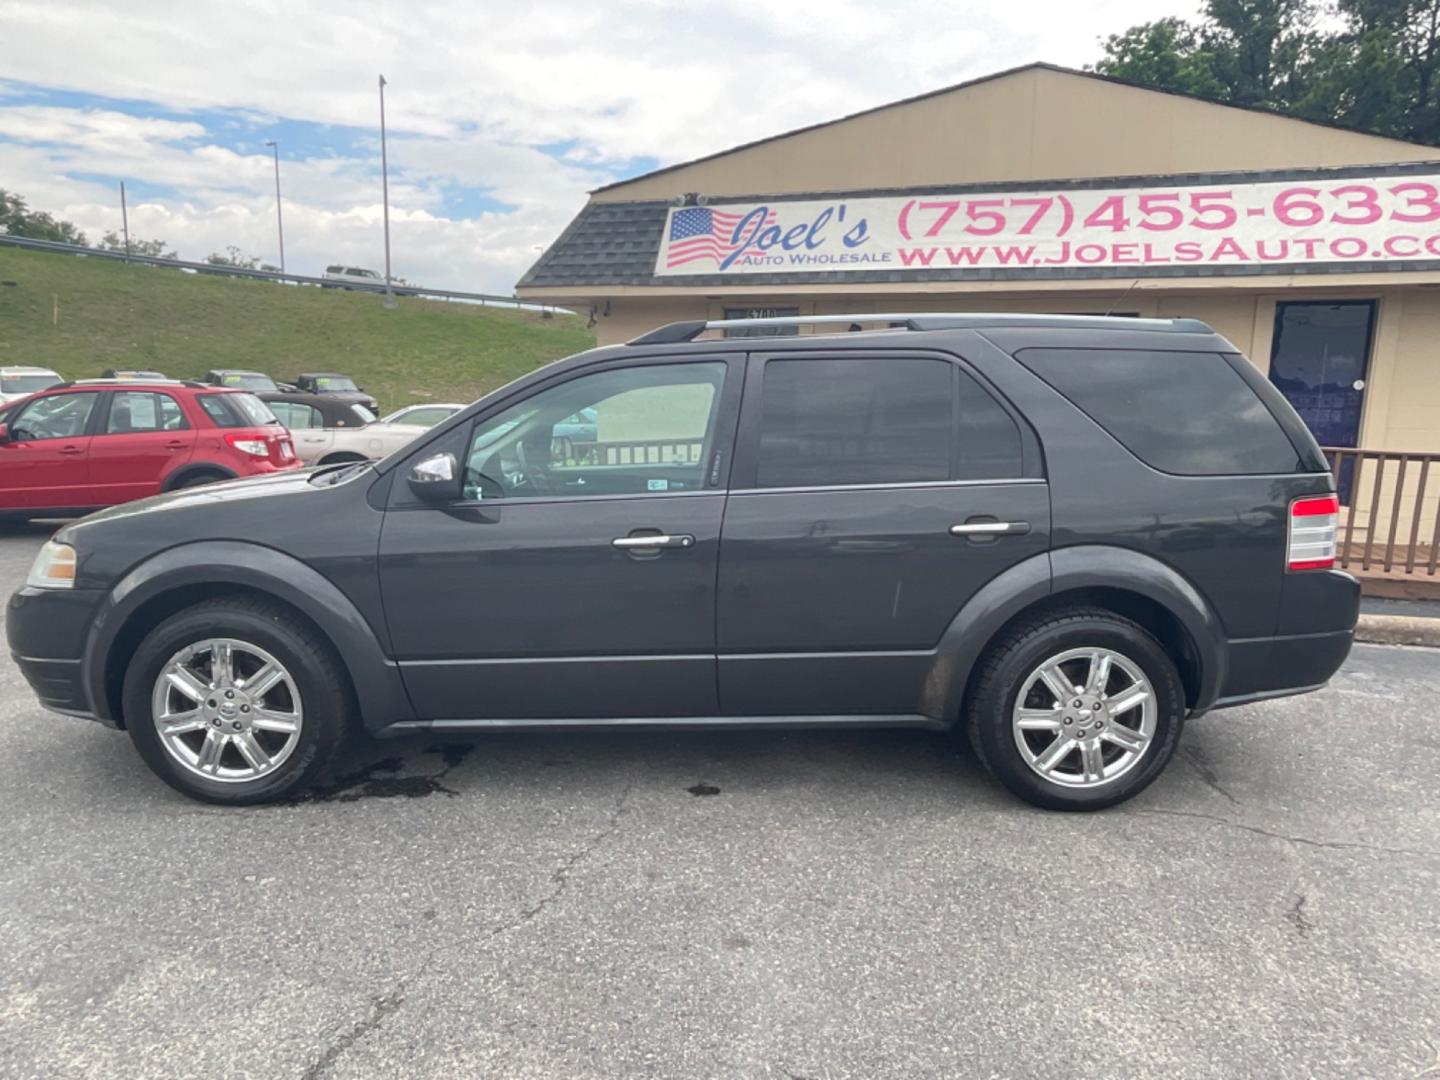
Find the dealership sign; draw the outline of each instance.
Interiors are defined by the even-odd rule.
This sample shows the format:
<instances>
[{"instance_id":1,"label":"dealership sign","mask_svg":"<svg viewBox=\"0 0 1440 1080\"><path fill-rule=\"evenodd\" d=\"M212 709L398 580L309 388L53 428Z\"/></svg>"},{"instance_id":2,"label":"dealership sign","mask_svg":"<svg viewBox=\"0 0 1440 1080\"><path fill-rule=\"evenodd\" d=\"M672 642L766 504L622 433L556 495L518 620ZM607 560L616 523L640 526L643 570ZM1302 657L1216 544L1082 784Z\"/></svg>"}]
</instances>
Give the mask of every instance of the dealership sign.
<instances>
[{"instance_id":1,"label":"dealership sign","mask_svg":"<svg viewBox=\"0 0 1440 1080\"><path fill-rule=\"evenodd\" d=\"M1163 187L920 194L896 197L732 203L678 207L669 210L655 272L657 276L778 274L782 273L988 270L1039 271L1054 268L1084 268L1229 267L1319 263L1440 261L1440 174Z\"/></svg>"}]
</instances>

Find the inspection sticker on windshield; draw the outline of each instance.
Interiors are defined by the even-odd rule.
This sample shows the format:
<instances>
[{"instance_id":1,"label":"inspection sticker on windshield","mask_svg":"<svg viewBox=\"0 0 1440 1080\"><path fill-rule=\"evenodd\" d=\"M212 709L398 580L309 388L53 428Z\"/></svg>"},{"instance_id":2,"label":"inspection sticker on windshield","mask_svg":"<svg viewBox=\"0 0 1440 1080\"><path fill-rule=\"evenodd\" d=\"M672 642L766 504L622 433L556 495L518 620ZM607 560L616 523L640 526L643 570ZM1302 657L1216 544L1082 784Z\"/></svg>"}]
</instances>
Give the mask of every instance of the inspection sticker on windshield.
<instances>
[{"instance_id":1,"label":"inspection sticker on windshield","mask_svg":"<svg viewBox=\"0 0 1440 1080\"><path fill-rule=\"evenodd\" d=\"M649 479L647 482L647 489L651 491L666 491L669 487L669 481L666 479Z\"/></svg>"}]
</instances>

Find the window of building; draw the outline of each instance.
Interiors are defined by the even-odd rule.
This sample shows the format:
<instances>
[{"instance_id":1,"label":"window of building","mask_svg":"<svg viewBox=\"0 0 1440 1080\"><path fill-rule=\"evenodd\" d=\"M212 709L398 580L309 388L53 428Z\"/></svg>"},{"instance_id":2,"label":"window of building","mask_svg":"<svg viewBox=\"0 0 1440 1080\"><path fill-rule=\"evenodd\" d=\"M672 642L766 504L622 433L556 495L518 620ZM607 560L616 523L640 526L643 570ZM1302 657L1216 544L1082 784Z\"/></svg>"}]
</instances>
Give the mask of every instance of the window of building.
<instances>
[{"instance_id":1,"label":"window of building","mask_svg":"<svg viewBox=\"0 0 1440 1080\"><path fill-rule=\"evenodd\" d=\"M800 314L798 307L750 307L748 308L724 308L724 320L796 317ZM727 328L723 333L726 338L796 336L800 333L798 325L783 326Z\"/></svg>"}]
</instances>

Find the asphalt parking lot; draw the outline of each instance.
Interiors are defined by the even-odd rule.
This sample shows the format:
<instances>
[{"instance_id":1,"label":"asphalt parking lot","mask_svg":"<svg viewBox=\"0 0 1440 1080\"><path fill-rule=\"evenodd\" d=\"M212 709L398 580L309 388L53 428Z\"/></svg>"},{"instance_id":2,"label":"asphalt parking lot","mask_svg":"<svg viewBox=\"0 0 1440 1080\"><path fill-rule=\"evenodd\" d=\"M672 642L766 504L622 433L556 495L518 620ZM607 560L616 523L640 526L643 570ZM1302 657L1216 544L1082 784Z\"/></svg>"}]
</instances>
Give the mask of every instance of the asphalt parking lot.
<instances>
[{"instance_id":1,"label":"asphalt parking lot","mask_svg":"<svg viewBox=\"0 0 1440 1080\"><path fill-rule=\"evenodd\" d=\"M1193 723L1169 773L1133 803L1095 816L1048 815L1014 801L941 736L909 732L527 735L440 746L424 738L359 747L334 786L295 806L226 811L186 801L151 777L123 735L40 711L5 651L0 671L0 1075L46 1076L927 1077L1440 1077L1440 651L1360 646L1331 688L1319 694L1216 714ZM0 535L0 585L6 595L22 578L45 530L12 528Z\"/></svg>"}]
</instances>

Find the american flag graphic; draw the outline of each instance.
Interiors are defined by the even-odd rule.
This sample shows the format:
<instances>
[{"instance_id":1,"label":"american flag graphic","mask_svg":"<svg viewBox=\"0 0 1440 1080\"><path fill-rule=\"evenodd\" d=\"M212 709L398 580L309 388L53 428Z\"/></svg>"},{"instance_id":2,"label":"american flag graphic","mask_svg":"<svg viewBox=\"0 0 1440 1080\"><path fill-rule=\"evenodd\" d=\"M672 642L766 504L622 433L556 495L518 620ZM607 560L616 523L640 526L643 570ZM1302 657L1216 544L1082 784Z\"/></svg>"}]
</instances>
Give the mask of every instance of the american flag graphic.
<instances>
[{"instance_id":1,"label":"american flag graphic","mask_svg":"<svg viewBox=\"0 0 1440 1080\"><path fill-rule=\"evenodd\" d=\"M759 230L776 224L774 211L767 211L764 221L752 222L738 239L733 239L735 230L745 215L700 207L682 209L674 213L671 220L666 266L670 268L702 260L712 261L718 266L725 258L752 239Z\"/></svg>"}]
</instances>

